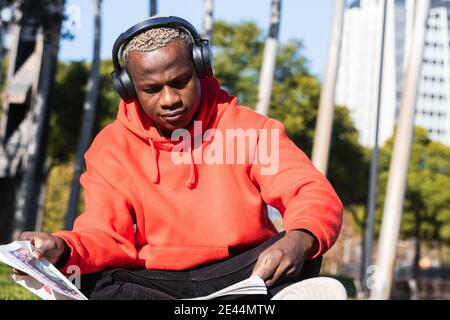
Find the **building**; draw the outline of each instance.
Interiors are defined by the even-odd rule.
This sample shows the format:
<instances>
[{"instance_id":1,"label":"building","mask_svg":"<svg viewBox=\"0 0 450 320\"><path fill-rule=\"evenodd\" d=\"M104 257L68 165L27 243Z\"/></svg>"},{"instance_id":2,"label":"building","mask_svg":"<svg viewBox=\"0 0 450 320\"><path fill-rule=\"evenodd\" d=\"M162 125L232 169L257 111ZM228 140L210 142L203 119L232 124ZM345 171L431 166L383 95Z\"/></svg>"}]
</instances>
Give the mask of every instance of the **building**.
<instances>
[{"instance_id":1,"label":"building","mask_svg":"<svg viewBox=\"0 0 450 320\"><path fill-rule=\"evenodd\" d=\"M336 91L336 103L348 107L352 112L352 116L356 127L360 133L360 142L366 146L373 146L374 140L379 77L381 58L382 24L382 2L378 0L361 0L353 2L345 11L343 37ZM431 6L427 28L424 55L416 107L416 125L427 129L432 139L450 146L450 44L449 39L450 1L434 0ZM380 146L392 135L399 110L404 72L408 59L408 49L412 40L416 0L387 0L384 55L380 117L379 140Z\"/></svg>"}]
</instances>

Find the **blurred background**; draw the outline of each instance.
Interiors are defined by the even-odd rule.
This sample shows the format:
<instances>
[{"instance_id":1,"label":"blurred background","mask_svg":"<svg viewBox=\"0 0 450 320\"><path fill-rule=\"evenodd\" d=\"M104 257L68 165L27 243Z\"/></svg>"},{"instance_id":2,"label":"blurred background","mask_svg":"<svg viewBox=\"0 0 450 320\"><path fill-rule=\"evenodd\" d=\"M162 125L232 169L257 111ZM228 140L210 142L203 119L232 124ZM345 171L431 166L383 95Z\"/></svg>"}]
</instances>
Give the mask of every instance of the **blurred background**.
<instances>
[{"instance_id":1,"label":"blurred background","mask_svg":"<svg viewBox=\"0 0 450 320\"><path fill-rule=\"evenodd\" d=\"M83 211L83 194L77 181L84 169L83 154L97 132L115 119L119 99L110 82L112 45L121 32L141 20L153 15L175 15L187 19L212 43L216 76L224 88L240 99L240 103L283 122L292 140L311 157L316 167L328 177L345 205L344 225L339 240L325 256L322 273L342 281L352 299L450 299L450 2L442 0L315 0L134 0L123 2L108 0L0 0L0 83L1 87L0 138L0 245L14 241L23 230L40 230L48 232L71 227L76 216ZM11 281L9 267L0 264L0 299L34 299L32 295ZM269 213L277 228L283 229L282 219L275 209L269 207Z\"/></svg>"}]
</instances>

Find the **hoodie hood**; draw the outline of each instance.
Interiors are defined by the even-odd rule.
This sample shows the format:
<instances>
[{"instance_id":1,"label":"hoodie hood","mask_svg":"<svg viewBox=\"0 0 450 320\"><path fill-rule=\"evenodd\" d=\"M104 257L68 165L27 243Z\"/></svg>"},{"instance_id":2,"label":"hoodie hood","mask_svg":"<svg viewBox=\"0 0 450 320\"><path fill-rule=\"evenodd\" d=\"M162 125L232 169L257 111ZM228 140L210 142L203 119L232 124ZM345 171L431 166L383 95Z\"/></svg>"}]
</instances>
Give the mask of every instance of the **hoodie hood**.
<instances>
[{"instance_id":1,"label":"hoodie hood","mask_svg":"<svg viewBox=\"0 0 450 320\"><path fill-rule=\"evenodd\" d=\"M117 116L118 121L124 125L129 130L139 137L147 141L152 150L152 164L154 173L152 179L153 183L158 184L160 180L158 157L160 151L172 151L175 146L182 142L165 137L160 134L153 120L145 114L138 102L126 103L121 99ZM219 83L213 76L208 78L200 80L201 88L201 99L199 108L193 119L188 127L184 128L189 131L191 139L189 150L191 162L190 163L190 175L186 183L187 187L191 189L195 186L196 181L195 172L195 166L192 153L193 151L193 142L195 138L194 134L202 134L207 129L216 127L217 114L218 108L217 102L220 95L228 95L225 91L221 90ZM194 131L194 121L201 121L202 132Z\"/></svg>"}]
</instances>

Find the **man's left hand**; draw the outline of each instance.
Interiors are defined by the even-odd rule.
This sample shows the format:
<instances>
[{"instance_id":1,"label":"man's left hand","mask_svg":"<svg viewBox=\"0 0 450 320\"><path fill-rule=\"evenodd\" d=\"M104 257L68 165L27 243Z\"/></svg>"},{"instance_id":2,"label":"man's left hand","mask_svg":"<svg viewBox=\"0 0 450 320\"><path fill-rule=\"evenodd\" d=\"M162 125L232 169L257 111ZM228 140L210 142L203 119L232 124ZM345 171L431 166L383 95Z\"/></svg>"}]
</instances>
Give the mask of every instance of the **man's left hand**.
<instances>
[{"instance_id":1,"label":"man's left hand","mask_svg":"<svg viewBox=\"0 0 450 320\"><path fill-rule=\"evenodd\" d=\"M306 232L299 230L293 230L286 233L284 237L276 242L271 246L261 253L253 269L252 276L258 276L263 279L268 287L272 286L280 280L284 280L295 279L299 274L302 268L304 261L308 256L314 244L315 238Z\"/></svg>"}]
</instances>

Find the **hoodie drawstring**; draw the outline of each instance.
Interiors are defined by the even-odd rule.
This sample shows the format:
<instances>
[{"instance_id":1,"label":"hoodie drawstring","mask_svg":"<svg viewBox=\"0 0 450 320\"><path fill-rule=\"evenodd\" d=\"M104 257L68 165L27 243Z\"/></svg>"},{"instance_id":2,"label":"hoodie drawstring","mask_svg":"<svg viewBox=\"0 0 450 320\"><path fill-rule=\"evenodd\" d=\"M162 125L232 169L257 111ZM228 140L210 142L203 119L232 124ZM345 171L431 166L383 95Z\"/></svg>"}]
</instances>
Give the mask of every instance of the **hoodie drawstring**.
<instances>
[{"instance_id":1,"label":"hoodie drawstring","mask_svg":"<svg viewBox=\"0 0 450 320\"><path fill-rule=\"evenodd\" d=\"M153 157L152 157L155 169L154 171L154 175L152 179L152 182L155 184L159 183L160 179L159 166L157 158L157 151L151 138L147 140L149 140L150 147L151 145L152 153Z\"/></svg>"},{"instance_id":2,"label":"hoodie drawstring","mask_svg":"<svg viewBox=\"0 0 450 320\"><path fill-rule=\"evenodd\" d=\"M160 181L160 176L159 165L157 157L157 150L154 145L152 138L148 139L148 140L152 150L152 154L153 156L152 158L155 170L154 169L154 174L152 178L152 182L157 185ZM190 158L190 164L189 162L190 167L190 171L188 180L186 182L186 186L190 189L192 189L195 185L196 180L195 171L195 167L193 153L192 147L189 152Z\"/></svg>"},{"instance_id":3,"label":"hoodie drawstring","mask_svg":"<svg viewBox=\"0 0 450 320\"><path fill-rule=\"evenodd\" d=\"M195 167L194 163L193 152L192 148L190 148L190 169L190 174L188 179L186 183L186 186L190 189L192 189L194 187L195 183Z\"/></svg>"}]
</instances>

